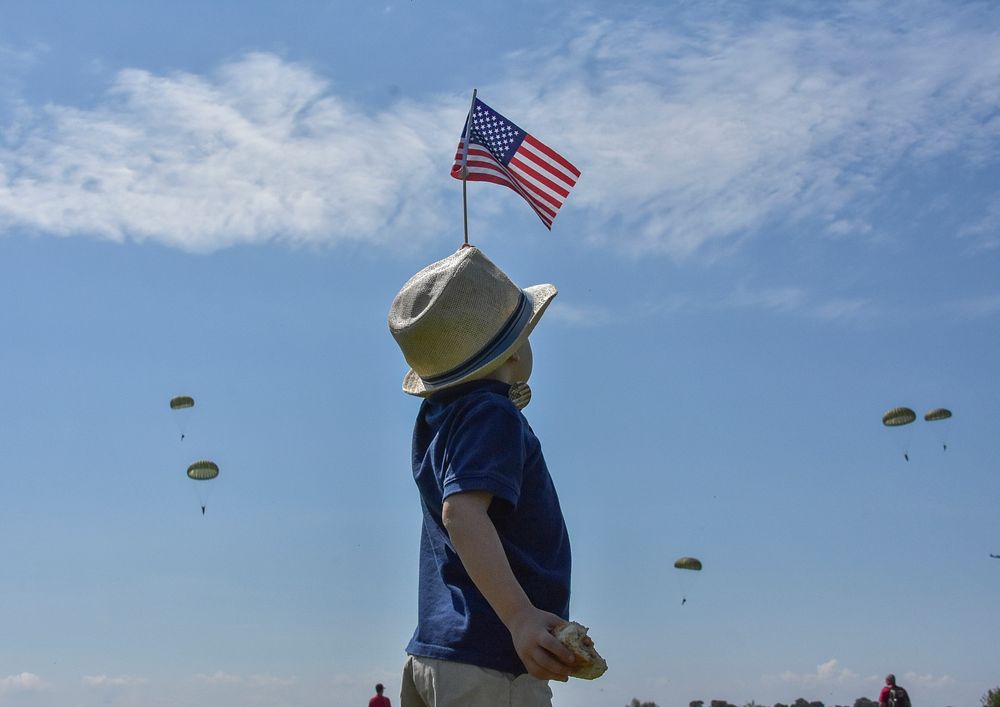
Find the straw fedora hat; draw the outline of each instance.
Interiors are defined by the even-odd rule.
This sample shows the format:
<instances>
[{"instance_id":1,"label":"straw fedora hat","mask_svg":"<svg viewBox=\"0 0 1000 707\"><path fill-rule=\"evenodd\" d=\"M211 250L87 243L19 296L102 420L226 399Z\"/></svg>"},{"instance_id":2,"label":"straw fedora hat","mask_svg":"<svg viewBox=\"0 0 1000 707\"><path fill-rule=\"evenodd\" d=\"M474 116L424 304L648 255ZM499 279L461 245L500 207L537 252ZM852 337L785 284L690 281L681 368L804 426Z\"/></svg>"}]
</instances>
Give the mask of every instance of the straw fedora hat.
<instances>
[{"instance_id":1,"label":"straw fedora hat","mask_svg":"<svg viewBox=\"0 0 1000 707\"><path fill-rule=\"evenodd\" d=\"M412 277L394 298L388 316L388 326L410 367L403 381L403 392L423 397L485 375L498 367L524 343L557 291L552 284L543 284L521 289L475 246L464 246L455 253L426 267Z\"/></svg>"}]
</instances>

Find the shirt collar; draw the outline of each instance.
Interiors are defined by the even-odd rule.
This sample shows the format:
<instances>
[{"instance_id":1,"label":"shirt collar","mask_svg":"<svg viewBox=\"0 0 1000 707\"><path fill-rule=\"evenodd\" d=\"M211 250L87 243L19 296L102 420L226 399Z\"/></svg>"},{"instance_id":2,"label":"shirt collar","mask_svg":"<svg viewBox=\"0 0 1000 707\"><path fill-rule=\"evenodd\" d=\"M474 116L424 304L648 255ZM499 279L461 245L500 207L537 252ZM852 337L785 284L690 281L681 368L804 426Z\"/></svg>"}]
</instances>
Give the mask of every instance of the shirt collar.
<instances>
[{"instance_id":1,"label":"shirt collar","mask_svg":"<svg viewBox=\"0 0 1000 707\"><path fill-rule=\"evenodd\" d=\"M478 391L493 392L506 397L510 389L510 384L496 379L477 379L445 389L430 396L427 400L439 404L447 404L462 396Z\"/></svg>"}]
</instances>

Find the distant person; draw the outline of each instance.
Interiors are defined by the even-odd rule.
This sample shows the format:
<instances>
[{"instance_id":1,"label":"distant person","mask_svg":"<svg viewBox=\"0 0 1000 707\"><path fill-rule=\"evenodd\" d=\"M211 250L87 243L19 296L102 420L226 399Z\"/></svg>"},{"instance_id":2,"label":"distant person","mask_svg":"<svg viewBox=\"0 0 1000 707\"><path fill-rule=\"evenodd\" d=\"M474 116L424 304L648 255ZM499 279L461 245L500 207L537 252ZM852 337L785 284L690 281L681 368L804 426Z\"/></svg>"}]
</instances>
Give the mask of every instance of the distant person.
<instances>
[{"instance_id":1,"label":"distant person","mask_svg":"<svg viewBox=\"0 0 1000 707\"><path fill-rule=\"evenodd\" d=\"M476 247L464 247L415 274L394 298L388 317L389 328L410 367L403 384L404 392L423 398L412 437L412 470L423 515L419 567L417 627L408 645L401 690L401 707L552 707L549 680L565 681L574 669L575 655L550 632L568 619L571 561L569 539L559 501L538 440L521 411L530 398L526 385L534 363L528 337L557 291L551 284L520 288Z\"/></svg>"},{"instance_id":2,"label":"distant person","mask_svg":"<svg viewBox=\"0 0 1000 707\"><path fill-rule=\"evenodd\" d=\"M880 707L911 707L910 699L906 690L902 687L896 684L896 680L894 674L890 673L885 677L885 684L882 689L879 696L879 703Z\"/></svg>"},{"instance_id":3,"label":"distant person","mask_svg":"<svg viewBox=\"0 0 1000 707\"><path fill-rule=\"evenodd\" d=\"M375 684L376 695L370 698L369 703L369 707L392 707L389 698L383 695L384 687L381 683Z\"/></svg>"}]
</instances>

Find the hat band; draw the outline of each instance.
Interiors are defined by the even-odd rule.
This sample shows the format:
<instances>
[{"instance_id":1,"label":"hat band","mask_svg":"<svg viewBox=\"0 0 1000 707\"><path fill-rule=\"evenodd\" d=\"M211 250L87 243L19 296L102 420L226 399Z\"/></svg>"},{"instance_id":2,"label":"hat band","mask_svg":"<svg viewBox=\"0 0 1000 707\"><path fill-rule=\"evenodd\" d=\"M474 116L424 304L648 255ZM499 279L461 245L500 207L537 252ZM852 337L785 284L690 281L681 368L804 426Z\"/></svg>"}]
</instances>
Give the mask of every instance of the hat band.
<instances>
[{"instance_id":1,"label":"hat band","mask_svg":"<svg viewBox=\"0 0 1000 707\"><path fill-rule=\"evenodd\" d=\"M479 352L457 367L439 375L421 378L426 385L433 386L446 385L459 380L487 364L512 345L531 319L532 309L526 296L522 290L517 307L499 332Z\"/></svg>"}]
</instances>

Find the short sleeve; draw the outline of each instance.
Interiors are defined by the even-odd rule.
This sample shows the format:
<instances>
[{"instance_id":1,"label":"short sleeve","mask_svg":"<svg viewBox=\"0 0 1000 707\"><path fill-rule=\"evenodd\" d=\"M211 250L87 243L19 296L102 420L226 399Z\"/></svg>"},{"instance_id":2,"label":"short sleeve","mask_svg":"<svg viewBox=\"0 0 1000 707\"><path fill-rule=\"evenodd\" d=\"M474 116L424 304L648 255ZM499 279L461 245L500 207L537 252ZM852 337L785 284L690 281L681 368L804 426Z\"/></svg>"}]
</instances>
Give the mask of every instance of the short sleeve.
<instances>
[{"instance_id":1,"label":"short sleeve","mask_svg":"<svg viewBox=\"0 0 1000 707\"><path fill-rule=\"evenodd\" d=\"M520 495L525 458L525 448L522 416L508 400L494 394L482 396L472 403L457 420L447 443L443 493L443 498L458 492L487 491L516 507Z\"/></svg>"}]
</instances>

